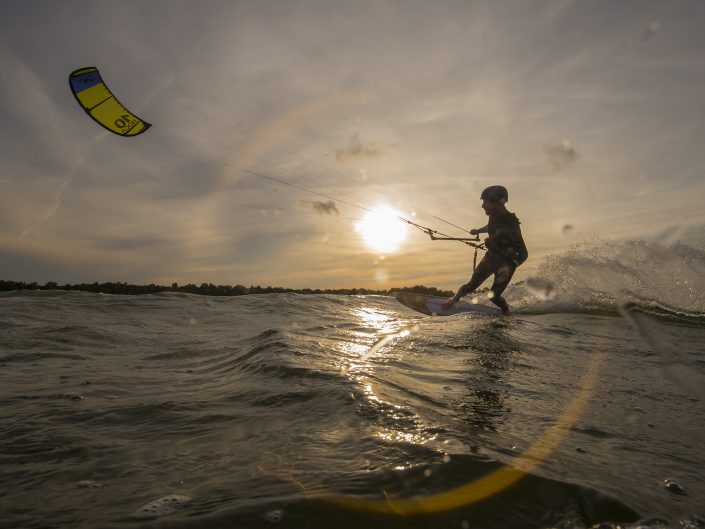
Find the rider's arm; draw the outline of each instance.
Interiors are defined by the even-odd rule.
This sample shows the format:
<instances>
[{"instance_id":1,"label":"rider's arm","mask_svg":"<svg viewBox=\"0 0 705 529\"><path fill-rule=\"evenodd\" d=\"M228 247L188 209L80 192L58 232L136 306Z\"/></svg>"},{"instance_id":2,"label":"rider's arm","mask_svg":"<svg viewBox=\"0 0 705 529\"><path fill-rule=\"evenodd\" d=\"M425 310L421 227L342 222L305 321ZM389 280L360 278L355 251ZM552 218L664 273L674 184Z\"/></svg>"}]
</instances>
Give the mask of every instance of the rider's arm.
<instances>
[{"instance_id":1,"label":"rider's arm","mask_svg":"<svg viewBox=\"0 0 705 529\"><path fill-rule=\"evenodd\" d=\"M482 233L487 233L488 231L488 225L486 225L483 227L478 229L474 229L470 230L470 232L472 235L476 235Z\"/></svg>"}]
</instances>

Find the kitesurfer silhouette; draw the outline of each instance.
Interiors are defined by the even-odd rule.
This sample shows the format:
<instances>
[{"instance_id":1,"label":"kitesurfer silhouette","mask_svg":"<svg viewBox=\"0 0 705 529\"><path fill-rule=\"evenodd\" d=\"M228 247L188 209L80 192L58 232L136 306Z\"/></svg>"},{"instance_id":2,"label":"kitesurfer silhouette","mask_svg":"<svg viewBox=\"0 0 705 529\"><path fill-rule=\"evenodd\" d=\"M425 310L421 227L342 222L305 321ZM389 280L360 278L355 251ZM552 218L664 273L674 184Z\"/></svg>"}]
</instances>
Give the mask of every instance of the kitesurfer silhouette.
<instances>
[{"instance_id":1,"label":"kitesurfer silhouette","mask_svg":"<svg viewBox=\"0 0 705 529\"><path fill-rule=\"evenodd\" d=\"M487 279L494 274L494 280L491 287L490 300L499 307L504 315L510 314L507 302L501 295L509 283L517 267L523 263L528 257L528 252L521 233L519 219L505 208L505 204L508 200L508 190L502 186L497 185L486 188L481 195L482 207L489 218L488 224L482 228L470 230L471 235L478 235L482 233L488 233L489 237L485 240L486 254L474 271L470 281L460 287L454 297L443 305L444 311L458 302L462 297L474 291Z\"/></svg>"}]
</instances>

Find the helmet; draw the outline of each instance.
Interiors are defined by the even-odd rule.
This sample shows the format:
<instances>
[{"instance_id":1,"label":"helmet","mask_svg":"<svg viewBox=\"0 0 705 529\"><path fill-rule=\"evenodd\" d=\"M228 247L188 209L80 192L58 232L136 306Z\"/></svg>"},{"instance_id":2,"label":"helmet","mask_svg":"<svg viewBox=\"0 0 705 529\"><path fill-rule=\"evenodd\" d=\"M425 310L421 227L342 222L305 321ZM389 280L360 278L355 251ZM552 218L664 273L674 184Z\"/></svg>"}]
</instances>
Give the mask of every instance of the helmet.
<instances>
[{"instance_id":1,"label":"helmet","mask_svg":"<svg viewBox=\"0 0 705 529\"><path fill-rule=\"evenodd\" d=\"M494 185L496 186L491 186L482 191L481 200L486 200L492 202L498 202L502 204L506 203L508 200L508 192L506 188L499 185Z\"/></svg>"}]
</instances>

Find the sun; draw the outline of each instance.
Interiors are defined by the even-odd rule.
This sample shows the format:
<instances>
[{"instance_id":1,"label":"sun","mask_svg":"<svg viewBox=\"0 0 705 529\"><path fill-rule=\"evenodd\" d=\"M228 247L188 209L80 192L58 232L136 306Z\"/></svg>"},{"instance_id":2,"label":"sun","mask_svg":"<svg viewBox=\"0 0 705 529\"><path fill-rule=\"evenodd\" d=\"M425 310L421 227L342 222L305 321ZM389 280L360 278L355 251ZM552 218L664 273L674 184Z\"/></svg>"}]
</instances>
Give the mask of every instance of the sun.
<instances>
[{"instance_id":1,"label":"sun","mask_svg":"<svg viewBox=\"0 0 705 529\"><path fill-rule=\"evenodd\" d=\"M360 233L368 246L375 251L382 253L389 253L397 251L402 242L406 239L408 226L400 218L399 214L388 207L384 206L372 211L366 212L362 219L356 225L356 231Z\"/></svg>"}]
</instances>

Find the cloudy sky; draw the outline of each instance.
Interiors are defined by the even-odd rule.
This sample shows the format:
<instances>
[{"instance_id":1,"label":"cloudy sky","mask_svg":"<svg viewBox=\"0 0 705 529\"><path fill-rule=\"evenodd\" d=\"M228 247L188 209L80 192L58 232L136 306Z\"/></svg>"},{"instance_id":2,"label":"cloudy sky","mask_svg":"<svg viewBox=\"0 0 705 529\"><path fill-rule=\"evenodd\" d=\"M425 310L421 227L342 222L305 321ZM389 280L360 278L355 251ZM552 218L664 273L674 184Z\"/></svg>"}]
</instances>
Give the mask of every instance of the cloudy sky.
<instances>
[{"instance_id":1,"label":"cloudy sky","mask_svg":"<svg viewBox=\"0 0 705 529\"><path fill-rule=\"evenodd\" d=\"M70 1L2 0L0 38L0 278L20 281L262 284L292 287L387 287L417 284L454 288L468 278L473 252L458 242L434 242L412 227L396 249L376 250L367 242L363 219L368 210L393 209L400 216L455 236L463 234L439 218L470 229L486 224L478 196L487 185L502 184L510 189L509 209L519 216L531 256L524 273L544 257L596 236L612 239L654 237L671 228L705 224L705 3L698 1L599 0L523 1L176 1ZM67 74L83 66L98 66L107 84L126 107L154 126L142 135L126 139L104 131L81 111L68 89Z\"/></svg>"}]
</instances>

